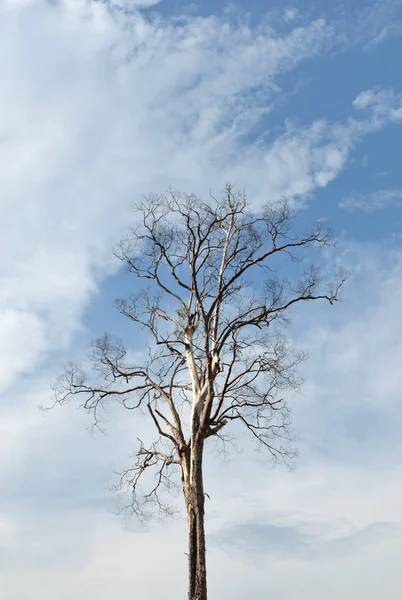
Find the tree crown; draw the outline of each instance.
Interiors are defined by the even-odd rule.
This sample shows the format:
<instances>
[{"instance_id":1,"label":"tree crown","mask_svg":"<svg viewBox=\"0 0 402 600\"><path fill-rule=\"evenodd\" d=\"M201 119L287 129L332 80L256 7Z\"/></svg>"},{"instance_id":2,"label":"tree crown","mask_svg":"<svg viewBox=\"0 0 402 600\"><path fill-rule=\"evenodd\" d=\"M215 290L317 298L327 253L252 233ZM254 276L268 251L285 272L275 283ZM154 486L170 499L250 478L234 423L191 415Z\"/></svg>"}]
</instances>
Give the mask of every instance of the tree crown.
<instances>
[{"instance_id":1,"label":"tree crown","mask_svg":"<svg viewBox=\"0 0 402 600\"><path fill-rule=\"evenodd\" d=\"M54 386L56 402L63 403L74 395L82 396L85 409L92 412L97 423L100 409L107 400L116 399L129 410L145 408L156 428L157 438L151 445L140 441L135 465L122 473L121 484L133 488L133 509L142 516L144 503L156 502L161 510L168 510L158 494L161 486L171 487L170 469L181 464L195 443L214 437L224 441L229 424L235 422L243 427L276 458L290 458L292 451L288 445L290 414L284 395L286 390L296 390L300 383L296 368L304 356L283 337L281 326L287 323L291 307L297 303L321 299L334 303L346 276L341 272L324 290L322 276L316 267L307 268L294 282L281 274L283 259L299 266L303 250L330 245L331 235L319 222L303 235L296 235L293 230L294 216L287 201L268 204L258 212L251 211L244 194L227 185L223 197L205 202L195 196L171 191L162 195L150 195L134 209L140 220L118 247L116 255L143 285L140 291L115 302L119 311L148 333L147 351L141 364L132 364L126 347L112 336L106 335L94 342L91 359L100 382L92 383L78 365L70 363ZM139 480L152 469L157 478L148 491L139 493Z\"/></svg>"}]
</instances>

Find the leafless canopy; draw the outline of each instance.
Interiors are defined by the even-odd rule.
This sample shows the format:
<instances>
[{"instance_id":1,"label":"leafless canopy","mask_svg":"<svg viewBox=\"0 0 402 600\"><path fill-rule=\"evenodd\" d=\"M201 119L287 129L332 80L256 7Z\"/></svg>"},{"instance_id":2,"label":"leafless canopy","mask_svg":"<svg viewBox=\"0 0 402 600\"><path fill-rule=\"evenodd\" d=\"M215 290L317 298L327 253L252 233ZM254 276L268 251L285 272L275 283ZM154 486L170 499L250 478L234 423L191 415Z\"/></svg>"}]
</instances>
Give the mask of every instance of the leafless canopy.
<instances>
[{"instance_id":1,"label":"leafless canopy","mask_svg":"<svg viewBox=\"0 0 402 600\"><path fill-rule=\"evenodd\" d=\"M140 222L120 244L116 254L136 278L136 288L143 281L141 291L116 302L120 312L146 331L146 348L140 365L130 359L130 354L120 341L106 335L94 343L91 359L98 377L88 376L76 365L70 364L55 385L55 401L61 403L76 395L81 396L86 410L97 416L105 401L116 400L129 410L145 410L156 430L155 442L147 445L140 441L135 464L122 474L122 483L133 490L133 510L141 515L148 502L156 502L161 510L165 507L158 496L162 485L171 485L172 469L179 468L184 478L184 462L194 446L214 436L224 439L234 421L242 427L276 458L289 456L288 434L290 418L284 395L299 385L296 369L302 357L281 334L282 325L286 323L292 306L302 302L323 299L333 303L337 298L345 276L337 277L332 286L325 286L318 270L311 267L303 273L303 252L310 247L327 246L331 235L318 224L302 235L293 234L293 216L287 201L266 205L259 213L251 210L243 193L234 192L228 184L223 197L205 202L194 196L171 191L163 195L151 195L135 208L135 219ZM144 490L138 486L144 475L150 487ZM152 471L155 479L145 476ZM291 280L282 275L285 271Z\"/></svg>"}]
</instances>

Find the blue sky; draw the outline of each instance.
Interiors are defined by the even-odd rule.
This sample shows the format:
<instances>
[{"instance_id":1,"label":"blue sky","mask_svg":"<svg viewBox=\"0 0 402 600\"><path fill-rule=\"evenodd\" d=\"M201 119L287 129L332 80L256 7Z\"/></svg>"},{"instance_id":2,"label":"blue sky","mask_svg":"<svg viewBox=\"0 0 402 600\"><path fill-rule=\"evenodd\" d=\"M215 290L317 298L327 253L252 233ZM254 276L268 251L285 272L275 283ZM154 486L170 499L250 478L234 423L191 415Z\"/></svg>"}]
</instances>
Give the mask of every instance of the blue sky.
<instances>
[{"instance_id":1,"label":"blue sky","mask_svg":"<svg viewBox=\"0 0 402 600\"><path fill-rule=\"evenodd\" d=\"M133 290L136 283L119 271L111 250L135 217L128 207L144 194L173 187L202 194L219 191L228 180L246 189L252 206L286 195L295 204L301 229L315 219L324 219L336 234L337 248L324 257L326 269L343 264L351 276L338 306L308 306L295 313L290 335L310 356L301 371L306 381L301 395L292 400L299 458L292 473L283 468L271 469L266 457L245 440L242 454L222 463L212 452L207 461L210 596L238 600L251 596L304 600L338 600L353 593L355 600L400 599L401 580L399 558L402 548L402 446L401 442L402 336L402 175L400 165L402 138L402 1L396 0L337 2L297 0L291 3L250 1L246 3L114 0L108 3L79 0L0 0L0 282L0 594L14 600L132 598L176 598L186 594L185 520L151 524L145 530L114 515L118 500L108 492L117 471L128 464L138 436L151 435L147 422L110 407L106 435L89 435L90 420L73 404L43 415L36 406L49 400L49 385L69 358L85 360L89 341L107 329L124 337L133 352L141 352L144 338L127 326L113 309L113 299Z\"/></svg>"}]
</instances>

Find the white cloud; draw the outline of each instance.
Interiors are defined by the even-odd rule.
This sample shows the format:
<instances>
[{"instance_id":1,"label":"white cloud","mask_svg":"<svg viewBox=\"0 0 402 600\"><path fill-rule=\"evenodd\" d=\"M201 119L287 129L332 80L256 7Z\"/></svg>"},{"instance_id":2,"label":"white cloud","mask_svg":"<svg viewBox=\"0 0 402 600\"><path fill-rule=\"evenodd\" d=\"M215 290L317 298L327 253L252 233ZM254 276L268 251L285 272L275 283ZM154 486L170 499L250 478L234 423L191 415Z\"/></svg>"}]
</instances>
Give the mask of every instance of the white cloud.
<instances>
[{"instance_id":1,"label":"white cloud","mask_svg":"<svg viewBox=\"0 0 402 600\"><path fill-rule=\"evenodd\" d=\"M46 347L43 323L31 312L27 312L6 308L0 314L0 356L3 356L0 366L0 391L15 379L13 378L22 371L33 372L37 365L40 355Z\"/></svg>"},{"instance_id":2,"label":"white cloud","mask_svg":"<svg viewBox=\"0 0 402 600\"><path fill-rule=\"evenodd\" d=\"M390 124L397 124L401 122L400 115L401 97L392 90L367 90L358 95L352 104L357 111L364 110L368 114L365 119L350 118L344 123L332 123L325 120L316 121L306 127L297 127L289 121L286 124L286 131L265 149L259 147L244 149L244 156L241 165L233 166L230 179L234 180L247 181L247 175L253 167L259 176L256 185L251 181L247 187L253 195L258 197L261 187L260 180L265 184L262 188L266 198L305 196L327 185L337 177L347 164L354 149L368 135L375 133Z\"/></svg>"},{"instance_id":3,"label":"white cloud","mask_svg":"<svg viewBox=\"0 0 402 600\"><path fill-rule=\"evenodd\" d=\"M353 102L354 107L358 110L368 110L372 112L372 117L380 127L384 120L396 123L400 123L402 120L402 95L396 92L392 89L376 89L367 90L359 94Z\"/></svg>"},{"instance_id":4,"label":"white cloud","mask_svg":"<svg viewBox=\"0 0 402 600\"><path fill-rule=\"evenodd\" d=\"M305 372L306 380L302 401L295 403L295 427L300 434L303 451L313 460L329 461L339 465L347 464L356 471L368 469L380 471L386 464L391 471L398 468L402 451L398 432L401 426L400 405L401 372L398 366L402 359L400 343L402 328L399 309L402 299L402 261L399 247L393 248L389 242L382 244L349 244L349 250L341 260L351 273L351 280L346 287L341 304L330 314L331 320L326 324L320 312L306 309L299 319L310 334L303 336L303 344L310 355Z\"/></svg>"},{"instance_id":5,"label":"white cloud","mask_svg":"<svg viewBox=\"0 0 402 600\"><path fill-rule=\"evenodd\" d=\"M131 11L136 8L143 8L147 7L154 6L162 2L164 0L105 0L105 3L112 8L116 8L124 10L126 12Z\"/></svg>"}]
</instances>

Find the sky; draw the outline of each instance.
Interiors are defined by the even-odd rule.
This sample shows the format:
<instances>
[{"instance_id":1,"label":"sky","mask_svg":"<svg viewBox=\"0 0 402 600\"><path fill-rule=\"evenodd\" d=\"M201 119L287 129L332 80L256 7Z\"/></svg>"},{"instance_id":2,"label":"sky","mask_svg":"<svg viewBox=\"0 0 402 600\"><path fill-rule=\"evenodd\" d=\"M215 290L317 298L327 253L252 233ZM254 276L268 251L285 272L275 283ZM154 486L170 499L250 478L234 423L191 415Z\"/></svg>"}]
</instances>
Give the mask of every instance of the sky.
<instances>
[{"instance_id":1,"label":"sky","mask_svg":"<svg viewBox=\"0 0 402 600\"><path fill-rule=\"evenodd\" d=\"M186 519L143 525L116 515L119 500L109 492L119 470L128 465L138 436L147 433L147 423L111 406L104 433L90 434L91 419L73 403L44 414L37 407L50 401L50 383L69 359L85 360L90 340L107 330L126 337L131 351L141 352L143 340L113 309L113 299L135 289L136 283L119 271L112 250L134 218L128 207L145 194L174 188L203 195L222 190L226 180L246 190L252 207L286 196L295 204L300 227L320 218L335 232L337 245L325 258L329 267L342 264L351 274L337 306L310 306L295 314L290 336L310 357L301 369L306 384L292 403L299 456L292 471L271 464L247 439L223 461L213 451L207 456L206 472L209 587L211 598L271 597L280 600L399 599L401 586L402 502L402 368L402 174L400 163L402 140L402 0L311 1L183 2L179 0L47 0L0 0L0 594L8 600L82 600L178 598L186 595Z\"/></svg>"}]
</instances>

